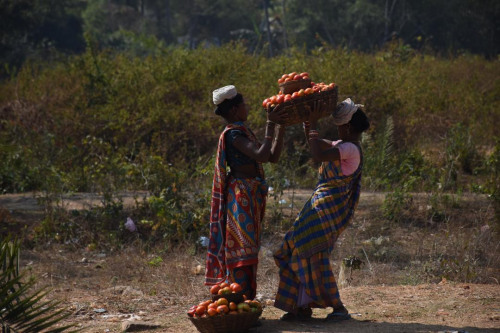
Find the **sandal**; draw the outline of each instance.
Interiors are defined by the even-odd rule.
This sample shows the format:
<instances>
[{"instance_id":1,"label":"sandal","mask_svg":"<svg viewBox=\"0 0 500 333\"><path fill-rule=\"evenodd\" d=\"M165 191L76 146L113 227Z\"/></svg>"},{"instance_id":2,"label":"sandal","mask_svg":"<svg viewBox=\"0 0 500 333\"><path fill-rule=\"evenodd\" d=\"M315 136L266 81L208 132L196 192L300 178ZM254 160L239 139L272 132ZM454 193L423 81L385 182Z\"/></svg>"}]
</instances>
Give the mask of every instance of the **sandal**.
<instances>
[{"instance_id":1,"label":"sandal","mask_svg":"<svg viewBox=\"0 0 500 333\"><path fill-rule=\"evenodd\" d=\"M299 308L297 314L296 314L290 312L286 313L280 317L280 320L285 321L304 320L310 319L312 316L312 309L310 308Z\"/></svg>"},{"instance_id":2,"label":"sandal","mask_svg":"<svg viewBox=\"0 0 500 333\"><path fill-rule=\"evenodd\" d=\"M298 319L298 316L292 313L289 312L284 314L280 317L281 322L282 321L293 321Z\"/></svg>"},{"instance_id":3,"label":"sandal","mask_svg":"<svg viewBox=\"0 0 500 333\"><path fill-rule=\"evenodd\" d=\"M328 316L324 319L327 321L337 322L347 320L352 318L350 314L346 312L335 312L335 311L331 313L327 315Z\"/></svg>"}]
</instances>

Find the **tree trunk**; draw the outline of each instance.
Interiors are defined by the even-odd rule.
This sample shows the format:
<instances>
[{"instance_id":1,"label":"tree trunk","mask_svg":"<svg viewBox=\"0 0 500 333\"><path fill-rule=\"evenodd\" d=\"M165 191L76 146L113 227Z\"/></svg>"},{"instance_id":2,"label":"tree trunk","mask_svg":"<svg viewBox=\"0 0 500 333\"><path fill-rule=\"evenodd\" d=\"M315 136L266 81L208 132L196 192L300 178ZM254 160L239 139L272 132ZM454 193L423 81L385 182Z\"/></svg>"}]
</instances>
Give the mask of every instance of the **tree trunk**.
<instances>
[{"instance_id":1,"label":"tree trunk","mask_svg":"<svg viewBox=\"0 0 500 333\"><path fill-rule=\"evenodd\" d=\"M263 1L264 5L264 8L266 24L267 34L269 46L269 56L272 57L273 57L272 38L270 30L269 18L268 9L268 1L270 0L265 0Z\"/></svg>"},{"instance_id":2,"label":"tree trunk","mask_svg":"<svg viewBox=\"0 0 500 333\"><path fill-rule=\"evenodd\" d=\"M288 47L287 37L287 33L286 28L287 30L286 12L285 7L286 9L286 0L282 0L282 13L283 31L283 47L285 51Z\"/></svg>"}]
</instances>

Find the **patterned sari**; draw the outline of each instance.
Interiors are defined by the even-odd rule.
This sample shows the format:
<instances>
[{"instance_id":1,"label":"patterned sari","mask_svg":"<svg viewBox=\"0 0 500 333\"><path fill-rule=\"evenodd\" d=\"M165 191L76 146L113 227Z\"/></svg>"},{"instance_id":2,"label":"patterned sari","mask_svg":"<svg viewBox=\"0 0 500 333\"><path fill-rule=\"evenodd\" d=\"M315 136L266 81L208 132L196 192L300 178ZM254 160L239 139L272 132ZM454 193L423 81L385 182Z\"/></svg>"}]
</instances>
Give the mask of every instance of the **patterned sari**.
<instances>
[{"instance_id":1,"label":"patterned sari","mask_svg":"<svg viewBox=\"0 0 500 333\"><path fill-rule=\"evenodd\" d=\"M205 285L212 285L222 282L238 282L249 298L255 298L258 257L260 245L261 222L264 216L268 188L264 178L264 174L261 163L257 163L261 177L253 178L235 178L227 173L227 165L225 141L225 135L229 129L238 129L244 132L249 139L259 145L254 134L241 123L227 124L219 139L212 190L210 233L206 264Z\"/></svg>"},{"instance_id":2,"label":"patterned sari","mask_svg":"<svg viewBox=\"0 0 500 333\"><path fill-rule=\"evenodd\" d=\"M280 280L274 306L287 312L297 314L299 307L337 307L341 305L340 297L330 262L329 256L333 249L336 240L345 229L352 217L359 199L362 162L352 175L344 176L341 171L340 160L330 162L323 162L319 170L320 178L314 192L302 209L291 228L287 233L281 246L274 254L275 261L280 271Z\"/></svg>"}]
</instances>

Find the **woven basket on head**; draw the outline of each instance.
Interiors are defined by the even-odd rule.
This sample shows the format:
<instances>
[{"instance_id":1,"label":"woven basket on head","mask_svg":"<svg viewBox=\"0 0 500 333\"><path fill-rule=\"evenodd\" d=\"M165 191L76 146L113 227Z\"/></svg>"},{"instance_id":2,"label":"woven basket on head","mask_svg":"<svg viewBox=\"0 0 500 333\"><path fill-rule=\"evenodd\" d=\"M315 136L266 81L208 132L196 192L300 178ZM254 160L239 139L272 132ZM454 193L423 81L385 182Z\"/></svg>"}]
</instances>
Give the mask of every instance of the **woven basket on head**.
<instances>
[{"instance_id":1,"label":"woven basket on head","mask_svg":"<svg viewBox=\"0 0 500 333\"><path fill-rule=\"evenodd\" d=\"M301 80L295 80L279 84L280 91L284 94L291 94L296 91L298 91L301 89L305 89L311 87L311 80L309 79L303 79Z\"/></svg>"},{"instance_id":2,"label":"woven basket on head","mask_svg":"<svg viewBox=\"0 0 500 333\"><path fill-rule=\"evenodd\" d=\"M313 105L315 101L320 101L324 104L321 109L319 119L330 115L334 110L337 104L338 96L338 89L336 85L333 89L312 94L297 98L281 104L283 109L287 111L289 117L285 124L288 126L304 122L309 120L309 117L313 109Z\"/></svg>"}]
</instances>

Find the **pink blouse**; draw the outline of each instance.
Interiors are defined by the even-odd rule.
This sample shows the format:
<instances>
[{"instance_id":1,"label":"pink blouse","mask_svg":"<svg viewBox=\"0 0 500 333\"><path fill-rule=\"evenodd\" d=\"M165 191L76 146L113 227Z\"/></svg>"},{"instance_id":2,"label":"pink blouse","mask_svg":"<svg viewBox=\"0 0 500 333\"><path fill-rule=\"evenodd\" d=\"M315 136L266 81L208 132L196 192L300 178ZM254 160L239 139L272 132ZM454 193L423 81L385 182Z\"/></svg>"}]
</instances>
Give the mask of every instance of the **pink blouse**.
<instances>
[{"instance_id":1,"label":"pink blouse","mask_svg":"<svg viewBox=\"0 0 500 333\"><path fill-rule=\"evenodd\" d=\"M350 142L346 142L340 140L332 142L333 147L338 148L340 154L341 162L341 169L343 174L347 176L353 174L359 166L360 162L360 152L358 147L354 144Z\"/></svg>"}]
</instances>

